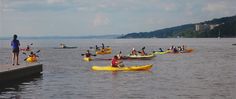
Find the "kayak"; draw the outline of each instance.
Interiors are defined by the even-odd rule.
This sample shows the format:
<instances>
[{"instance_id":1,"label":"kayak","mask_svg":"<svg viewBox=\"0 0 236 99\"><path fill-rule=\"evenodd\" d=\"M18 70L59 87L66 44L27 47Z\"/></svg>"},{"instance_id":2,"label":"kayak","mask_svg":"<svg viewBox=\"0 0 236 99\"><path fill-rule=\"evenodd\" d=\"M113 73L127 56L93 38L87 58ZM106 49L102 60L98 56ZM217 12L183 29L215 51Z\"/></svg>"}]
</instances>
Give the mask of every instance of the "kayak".
<instances>
[{"instance_id":1,"label":"kayak","mask_svg":"<svg viewBox=\"0 0 236 99\"><path fill-rule=\"evenodd\" d=\"M174 53L171 49L169 53L175 54L184 53L190 53L195 50L191 48L187 48L189 49L185 49L185 50L181 52L178 52Z\"/></svg>"},{"instance_id":2,"label":"kayak","mask_svg":"<svg viewBox=\"0 0 236 99\"><path fill-rule=\"evenodd\" d=\"M109 51L96 51L96 54L104 55L105 54L111 54L113 52Z\"/></svg>"},{"instance_id":3,"label":"kayak","mask_svg":"<svg viewBox=\"0 0 236 99\"><path fill-rule=\"evenodd\" d=\"M194 50L191 48L187 48L189 49L185 49L183 53L190 53Z\"/></svg>"},{"instance_id":4,"label":"kayak","mask_svg":"<svg viewBox=\"0 0 236 99\"><path fill-rule=\"evenodd\" d=\"M28 62L32 63L33 62L37 62L37 57L29 57L25 60Z\"/></svg>"},{"instance_id":5,"label":"kayak","mask_svg":"<svg viewBox=\"0 0 236 99\"><path fill-rule=\"evenodd\" d=\"M110 48L105 48L104 50L96 51L96 54L104 55L105 54L111 54L112 53L112 49Z\"/></svg>"},{"instance_id":6,"label":"kayak","mask_svg":"<svg viewBox=\"0 0 236 99\"><path fill-rule=\"evenodd\" d=\"M104 51L111 51L113 49L109 47L108 48L104 48Z\"/></svg>"},{"instance_id":7,"label":"kayak","mask_svg":"<svg viewBox=\"0 0 236 99\"><path fill-rule=\"evenodd\" d=\"M171 52L171 50L167 50L163 52L156 51L155 50L153 54L157 54L161 55L166 54Z\"/></svg>"},{"instance_id":8,"label":"kayak","mask_svg":"<svg viewBox=\"0 0 236 99\"><path fill-rule=\"evenodd\" d=\"M106 66L92 66L92 70L101 71L135 71L148 70L152 68L152 64L148 64L148 65L133 66L118 67Z\"/></svg>"},{"instance_id":9,"label":"kayak","mask_svg":"<svg viewBox=\"0 0 236 99\"><path fill-rule=\"evenodd\" d=\"M31 49L23 48L19 49L22 51L31 51Z\"/></svg>"},{"instance_id":10,"label":"kayak","mask_svg":"<svg viewBox=\"0 0 236 99\"><path fill-rule=\"evenodd\" d=\"M78 47L63 47L65 48L60 47L56 47L53 49L74 49Z\"/></svg>"},{"instance_id":11,"label":"kayak","mask_svg":"<svg viewBox=\"0 0 236 99\"><path fill-rule=\"evenodd\" d=\"M134 59L150 59L156 56L154 55L156 54L150 54L146 55L128 55L127 58Z\"/></svg>"},{"instance_id":12,"label":"kayak","mask_svg":"<svg viewBox=\"0 0 236 99\"><path fill-rule=\"evenodd\" d=\"M88 62L93 60L92 59L91 57L90 57L84 57L83 60Z\"/></svg>"}]
</instances>

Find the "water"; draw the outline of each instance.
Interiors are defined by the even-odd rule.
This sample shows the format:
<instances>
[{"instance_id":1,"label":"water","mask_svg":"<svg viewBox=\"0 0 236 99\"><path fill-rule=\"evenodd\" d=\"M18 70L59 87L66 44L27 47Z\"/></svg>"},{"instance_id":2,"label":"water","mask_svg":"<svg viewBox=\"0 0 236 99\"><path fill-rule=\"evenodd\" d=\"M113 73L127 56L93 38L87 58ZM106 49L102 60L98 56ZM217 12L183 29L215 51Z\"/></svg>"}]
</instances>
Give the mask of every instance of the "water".
<instances>
[{"instance_id":1,"label":"water","mask_svg":"<svg viewBox=\"0 0 236 99\"><path fill-rule=\"evenodd\" d=\"M212 39L108 39L104 40L98 39L58 39L54 40L50 39L40 40L20 40L23 47L33 42L35 51L39 49L40 62L44 65L42 76L32 78L28 80L12 85L0 89L0 98L14 98L21 99L25 98L38 99L113 99L236 99L236 69L235 65L236 53L236 46L231 45L236 42L235 38ZM125 55L132 48L140 49L144 46L146 46L146 51L148 52L156 50L160 47L167 48L173 45L181 45L183 44L195 49L193 53L159 55L152 60L127 60L123 62L127 65L137 65L152 64L155 66L149 71L127 72L116 72L94 71L90 70L92 65L107 65L111 62L103 60L97 60L89 62L83 62L81 54L83 53L92 45L100 45L102 42L114 48L113 52L117 52L122 51ZM11 63L10 58L11 53L8 40L1 40L0 47L0 64L6 64ZM77 49L52 49L62 42L70 46L77 46ZM97 58L110 58L115 54L111 55L97 56ZM25 56L21 53L21 64L24 64L23 60Z\"/></svg>"}]
</instances>

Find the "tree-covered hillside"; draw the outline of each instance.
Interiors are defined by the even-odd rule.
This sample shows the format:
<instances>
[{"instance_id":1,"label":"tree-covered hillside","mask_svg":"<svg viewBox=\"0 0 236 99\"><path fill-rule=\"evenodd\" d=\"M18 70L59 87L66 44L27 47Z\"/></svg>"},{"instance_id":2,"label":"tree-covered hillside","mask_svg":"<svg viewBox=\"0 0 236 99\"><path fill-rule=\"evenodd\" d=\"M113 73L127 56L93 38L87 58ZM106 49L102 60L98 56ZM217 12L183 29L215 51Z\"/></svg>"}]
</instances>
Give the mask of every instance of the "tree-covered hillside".
<instances>
[{"instance_id":1,"label":"tree-covered hillside","mask_svg":"<svg viewBox=\"0 0 236 99\"><path fill-rule=\"evenodd\" d=\"M187 24L185 25L168 28L163 29L149 32L131 33L118 37L120 38L158 38L162 38L179 37L198 38L204 38L219 37L217 36L224 37L236 37L236 16L231 16L233 17L227 17L216 19L211 20L194 24ZM204 29L198 31L197 29L196 31L196 25L197 25L200 24ZM218 25L216 26L210 29L210 25ZM206 26L209 28L204 28Z\"/></svg>"}]
</instances>

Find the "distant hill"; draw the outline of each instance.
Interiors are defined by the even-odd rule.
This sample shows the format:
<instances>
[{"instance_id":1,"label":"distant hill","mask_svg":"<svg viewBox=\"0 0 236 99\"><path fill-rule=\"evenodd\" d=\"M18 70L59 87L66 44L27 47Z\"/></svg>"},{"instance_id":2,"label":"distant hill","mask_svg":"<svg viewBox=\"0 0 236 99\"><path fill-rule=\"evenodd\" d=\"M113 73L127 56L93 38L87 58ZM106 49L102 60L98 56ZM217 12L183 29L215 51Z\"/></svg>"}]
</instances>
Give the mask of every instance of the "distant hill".
<instances>
[{"instance_id":1,"label":"distant hill","mask_svg":"<svg viewBox=\"0 0 236 99\"><path fill-rule=\"evenodd\" d=\"M232 16L230 17L225 17L208 21L192 24L188 24L174 27L157 30L148 32L131 33L117 37L119 38L173 38L177 37L196 38L211 38L220 36L221 37L236 37L236 16Z\"/></svg>"}]
</instances>

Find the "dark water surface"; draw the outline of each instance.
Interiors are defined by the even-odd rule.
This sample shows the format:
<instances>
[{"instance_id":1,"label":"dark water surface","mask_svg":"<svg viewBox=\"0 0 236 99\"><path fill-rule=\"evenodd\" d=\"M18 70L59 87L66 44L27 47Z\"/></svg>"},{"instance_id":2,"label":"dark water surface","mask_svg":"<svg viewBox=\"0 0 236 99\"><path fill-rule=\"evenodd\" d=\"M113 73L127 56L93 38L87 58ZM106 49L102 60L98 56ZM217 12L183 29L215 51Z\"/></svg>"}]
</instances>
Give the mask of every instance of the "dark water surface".
<instances>
[{"instance_id":1,"label":"dark water surface","mask_svg":"<svg viewBox=\"0 0 236 99\"><path fill-rule=\"evenodd\" d=\"M231 45L236 42L235 38L222 39L124 39L107 39L103 40L99 39L58 39L54 40L50 39L26 40L20 40L22 46L32 43L35 51L40 50L40 63L44 64L42 76L32 78L25 81L1 88L0 93L0 98L16 98L21 99L25 98L34 99L236 99L236 61L236 46ZM111 62L104 60L97 60L89 62L83 62L81 54L83 53L93 45L101 45L101 43L111 46L114 50L112 55L97 56L97 58L110 58L121 50L125 55L133 48L140 49L144 46L146 46L146 51L150 52L159 48L168 48L172 45L186 45L191 48L195 49L193 53L157 55L153 60L126 60L123 62L127 65L135 65L154 64L153 68L149 71L127 72L118 72L96 71L89 70L92 65L109 65ZM11 63L11 51L9 45L10 40L0 40L0 64L7 64ZM61 42L66 44L69 46L77 46L77 49L52 49L58 46ZM21 54L21 64L25 64L23 61L25 55Z\"/></svg>"}]
</instances>

